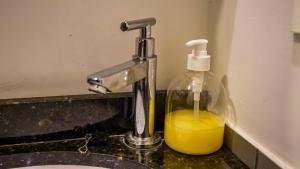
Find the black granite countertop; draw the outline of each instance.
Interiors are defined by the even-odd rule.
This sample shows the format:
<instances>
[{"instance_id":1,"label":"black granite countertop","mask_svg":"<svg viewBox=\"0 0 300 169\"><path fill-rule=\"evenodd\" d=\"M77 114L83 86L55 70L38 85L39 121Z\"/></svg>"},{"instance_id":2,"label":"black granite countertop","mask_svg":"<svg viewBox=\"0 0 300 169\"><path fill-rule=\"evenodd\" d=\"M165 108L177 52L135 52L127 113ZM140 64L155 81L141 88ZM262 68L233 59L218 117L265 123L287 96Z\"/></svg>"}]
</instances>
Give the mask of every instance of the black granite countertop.
<instances>
[{"instance_id":1,"label":"black granite countertop","mask_svg":"<svg viewBox=\"0 0 300 169\"><path fill-rule=\"evenodd\" d=\"M88 152L84 154L79 153L78 148L82 147L85 143L85 139L72 139L56 141L29 143L7 146L0 146L0 168L6 168L26 166L37 165L49 165L58 164L79 165L99 166L99 160L96 158L102 155L113 155L119 162L123 160L129 160L137 162L151 168L187 169L240 169L247 168L244 164L225 147L224 147L217 152L209 155L201 156L194 156L182 154L174 151L169 148L164 143L155 149L149 150L136 150L128 147L123 144L123 135L110 135L107 140L99 145L88 146ZM113 167L113 164L104 166L105 167Z\"/></svg>"},{"instance_id":2,"label":"black granite countertop","mask_svg":"<svg viewBox=\"0 0 300 169\"><path fill-rule=\"evenodd\" d=\"M0 168L8 168L37 165L50 165L59 164L97 166L113 168L153 168L188 169L248 169L239 159L224 146L218 151L212 154L203 156L194 156L182 154L172 150L164 143L154 149L148 150L138 150L130 148L123 144L124 133L131 130L130 122L132 118L128 104L130 104L130 94L126 94L105 96L105 97L91 95L87 96L75 96L48 98L22 99L10 100L0 100L1 129L0 134ZM162 112L164 108L163 102L165 98L164 92L158 92L156 112ZM157 120L155 126L156 130L163 130L164 115L156 116ZM85 153L81 153L77 150L86 144L86 136L91 134L92 138L88 143L88 151Z\"/></svg>"}]
</instances>

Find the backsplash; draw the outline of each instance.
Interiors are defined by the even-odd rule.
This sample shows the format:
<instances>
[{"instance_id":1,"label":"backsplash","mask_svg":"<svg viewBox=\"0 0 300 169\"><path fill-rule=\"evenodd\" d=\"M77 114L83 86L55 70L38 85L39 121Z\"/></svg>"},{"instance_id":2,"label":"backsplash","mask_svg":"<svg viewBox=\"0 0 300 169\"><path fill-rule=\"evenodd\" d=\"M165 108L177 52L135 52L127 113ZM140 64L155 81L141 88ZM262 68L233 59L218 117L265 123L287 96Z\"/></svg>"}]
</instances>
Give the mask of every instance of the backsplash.
<instances>
[{"instance_id":1,"label":"backsplash","mask_svg":"<svg viewBox=\"0 0 300 169\"><path fill-rule=\"evenodd\" d=\"M132 128L133 115L131 113L131 93L112 93L114 94L100 95L90 95L70 96L50 97L1 100L0 103L0 138L26 136L38 135L61 132L79 129L85 129L89 130L93 128L101 131L112 130L111 128L118 130L122 133ZM164 111L165 107L164 103L165 99L165 91L158 91L156 99L156 119L155 124L156 130L163 130L164 116Z\"/></svg>"}]
</instances>

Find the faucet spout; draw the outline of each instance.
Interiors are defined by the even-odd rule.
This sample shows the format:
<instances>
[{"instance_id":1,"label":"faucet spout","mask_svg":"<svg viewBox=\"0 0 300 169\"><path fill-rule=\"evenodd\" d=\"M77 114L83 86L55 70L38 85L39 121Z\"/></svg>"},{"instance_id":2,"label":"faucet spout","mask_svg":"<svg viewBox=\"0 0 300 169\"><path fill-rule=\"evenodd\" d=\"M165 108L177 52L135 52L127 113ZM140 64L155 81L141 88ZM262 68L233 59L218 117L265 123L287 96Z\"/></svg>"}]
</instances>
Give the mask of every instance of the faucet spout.
<instances>
[{"instance_id":1,"label":"faucet spout","mask_svg":"<svg viewBox=\"0 0 300 169\"><path fill-rule=\"evenodd\" d=\"M117 91L130 85L137 81L141 80L147 76L147 62L143 62L137 59L134 59L114 66L92 74L88 76L87 81L90 85L89 90L97 93L101 93L103 94Z\"/></svg>"}]
</instances>

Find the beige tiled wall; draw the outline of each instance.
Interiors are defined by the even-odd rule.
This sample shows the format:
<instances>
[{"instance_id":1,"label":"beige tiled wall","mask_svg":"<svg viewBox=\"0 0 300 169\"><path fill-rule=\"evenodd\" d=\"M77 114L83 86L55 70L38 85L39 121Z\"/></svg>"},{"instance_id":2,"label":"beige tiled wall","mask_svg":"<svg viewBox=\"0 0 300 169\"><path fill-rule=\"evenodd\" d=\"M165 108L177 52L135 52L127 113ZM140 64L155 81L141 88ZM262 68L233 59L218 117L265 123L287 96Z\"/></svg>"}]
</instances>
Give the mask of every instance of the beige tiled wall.
<instances>
[{"instance_id":1,"label":"beige tiled wall","mask_svg":"<svg viewBox=\"0 0 300 169\"><path fill-rule=\"evenodd\" d=\"M294 34L291 31L293 0L257 0L241 1L211 0L209 10L209 33L212 44L211 52L213 60L213 67L218 76L226 80L229 94L235 106L236 114L236 123L233 129L283 169L300 168L300 146L299 142L300 138L299 132L300 128L299 118L300 118L299 96L300 86L300 35ZM259 165L265 158L258 156L259 163L256 168L267 168L268 165ZM251 162L253 162L250 155L239 153ZM253 168L253 164L248 166Z\"/></svg>"},{"instance_id":2,"label":"beige tiled wall","mask_svg":"<svg viewBox=\"0 0 300 169\"><path fill-rule=\"evenodd\" d=\"M190 0L186 1L180 0L88 0L28 0L24 1L14 0L0 0L0 99L7 98L65 95L87 93L86 75L110 66L129 60L134 51L134 40L138 32L121 32L119 28L120 22L126 19L134 19L152 16L157 18L157 24L153 29L153 35L156 39L156 53L158 57L158 78L157 83L159 89L165 89L170 79L185 69L186 54L190 51L184 47L184 43L190 39L207 37L207 24L208 0Z\"/></svg>"}]
</instances>

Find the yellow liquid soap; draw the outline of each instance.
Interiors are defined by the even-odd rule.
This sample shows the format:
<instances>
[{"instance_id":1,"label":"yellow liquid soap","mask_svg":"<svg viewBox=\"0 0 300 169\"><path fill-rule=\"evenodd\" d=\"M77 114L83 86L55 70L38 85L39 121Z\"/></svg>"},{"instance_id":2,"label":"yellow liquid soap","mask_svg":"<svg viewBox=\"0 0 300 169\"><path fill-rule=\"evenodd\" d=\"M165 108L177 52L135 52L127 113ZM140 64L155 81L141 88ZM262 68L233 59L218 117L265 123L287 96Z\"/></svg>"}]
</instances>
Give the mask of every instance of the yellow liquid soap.
<instances>
[{"instance_id":1,"label":"yellow liquid soap","mask_svg":"<svg viewBox=\"0 0 300 169\"><path fill-rule=\"evenodd\" d=\"M165 129L164 134L166 144L173 149L179 152L187 154L196 155L203 155L212 153L220 149L223 143L224 127L224 120L220 117L211 112L205 111L200 111L196 120L193 110L179 110L174 112L168 113L165 120Z\"/></svg>"}]
</instances>

